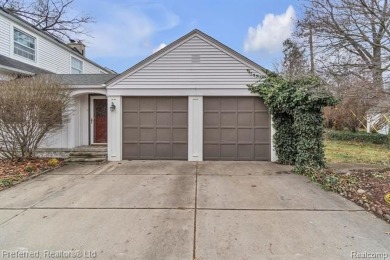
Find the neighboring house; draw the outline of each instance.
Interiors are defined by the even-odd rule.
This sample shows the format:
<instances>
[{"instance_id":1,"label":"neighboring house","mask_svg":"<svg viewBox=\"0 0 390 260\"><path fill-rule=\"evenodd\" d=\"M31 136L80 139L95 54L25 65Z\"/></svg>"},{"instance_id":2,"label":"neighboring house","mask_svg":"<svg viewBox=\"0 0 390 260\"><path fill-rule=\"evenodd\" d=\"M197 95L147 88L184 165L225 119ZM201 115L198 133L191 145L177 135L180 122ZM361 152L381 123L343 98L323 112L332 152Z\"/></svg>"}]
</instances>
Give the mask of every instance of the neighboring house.
<instances>
[{"instance_id":1,"label":"neighboring house","mask_svg":"<svg viewBox=\"0 0 390 260\"><path fill-rule=\"evenodd\" d=\"M272 142L273 131L269 112L261 99L256 95L249 92L246 84L252 83L256 80L248 74L247 70L262 74L265 69L209 36L198 30L194 30L119 75L60 75L61 79L74 88L73 94L75 98L75 112L69 124L64 127L61 135L56 138L49 138L44 142L45 147L70 148L86 145L107 144L109 161L118 161L124 159L172 159L196 161L211 160L276 160Z\"/></svg>"},{"instance_id":2,"label":"neighboring house","mask_svg":"<svg viewBox=\"0 0 390 260\"><path fill-rule=\"evenodd\" d=\"M387 135L389 134L390 124L390 114L389 110L390 106L390 101L387 97L377 102L376 106L369 109L366 116L367 118L367 131L368 133L375 132L382 134Z\"/></svg>"},{"instance_id":3,"label":"neighboring house","mask_svg":"<svg viewBox=\"0 0 390 260\"><path fill-rule=\"evenodd\" d=\"M85 57L85 45L80 42L73 42L66 44L58 40L49 34L36 28L27 22L10 13L4 9L0 8L0 79L7 79L15 75L32 75L45 73L66 74L101 74L114 73L109 69L101 66L90 60Z\"/></svg>"}]
</instances>

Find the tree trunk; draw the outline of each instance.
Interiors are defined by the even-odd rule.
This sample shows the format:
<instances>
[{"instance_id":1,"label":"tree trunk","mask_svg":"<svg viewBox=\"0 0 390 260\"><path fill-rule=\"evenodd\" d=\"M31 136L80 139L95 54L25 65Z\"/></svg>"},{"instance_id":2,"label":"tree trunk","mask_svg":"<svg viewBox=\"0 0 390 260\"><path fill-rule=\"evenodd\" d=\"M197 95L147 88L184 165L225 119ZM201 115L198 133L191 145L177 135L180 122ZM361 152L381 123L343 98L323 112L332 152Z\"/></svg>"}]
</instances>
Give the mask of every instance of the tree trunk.
<instances>
[{"instance_id":1,"label":"tree trunk","mask_svg":"<svg viewBox=\"0 0 390 260\"><path fill-rule=\"evenodd\" d=\"M381 57L382 59L382 53L381 49L380 44L375 42L375 46L373 46L373 63L372 70L373 82L376 89L381 90L384 88L383 77L382 66L382 62Z\"/></svg>"},{"instance_id":2,"label":"tree trunk","mask_svg":"<svg viewBox=\"0 0 390 260\"><path fill-rule=\"evenodd\" d=\"M314 74L314 53L313 38L313 34L312 27L310 27L309 30L309 39L310 55L310 71L313 76Z\"/></svg>"}]
</instances>

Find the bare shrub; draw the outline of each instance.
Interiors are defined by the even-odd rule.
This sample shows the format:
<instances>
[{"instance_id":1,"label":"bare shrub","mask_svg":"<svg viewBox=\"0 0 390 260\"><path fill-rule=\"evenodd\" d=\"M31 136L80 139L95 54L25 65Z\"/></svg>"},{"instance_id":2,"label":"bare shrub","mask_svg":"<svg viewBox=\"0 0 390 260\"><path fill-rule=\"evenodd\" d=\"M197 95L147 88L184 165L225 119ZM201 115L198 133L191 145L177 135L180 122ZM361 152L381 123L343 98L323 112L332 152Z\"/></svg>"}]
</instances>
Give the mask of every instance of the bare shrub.
<instances>
[{"instance_id":1,"label":"bare shrub","mask_svg":"<svg viewBox=\"0 0 390 260\"><path fill-rule=\"evenodd\" d=\"M367 124L367 113L382 97L379 92L375 92L376 89L373 85L366 81L358 79L352 76L344 77L335 84L333 84L333 91L340 100L339 104L334 107L328 107L324 109L325 127L340 130L349 130L355 132L361 128L365 128Z\"/></svg>"},{"instance_id":2,"label":"bare shrub","mask_svg":"<svg viewBox=\"0 0 390 260\"><path fill-rule=\"evenodd\" d=\"M62 128L63 124L67 123L70 118L73 100L71 96L69 87L56 80L52 76L42 75L41 76L29 77L0 82L0 155L11 160L25 160L23 159L34 157L36 150L43 139L48 133L54 132Z\"/></svg>"}]
</instances>

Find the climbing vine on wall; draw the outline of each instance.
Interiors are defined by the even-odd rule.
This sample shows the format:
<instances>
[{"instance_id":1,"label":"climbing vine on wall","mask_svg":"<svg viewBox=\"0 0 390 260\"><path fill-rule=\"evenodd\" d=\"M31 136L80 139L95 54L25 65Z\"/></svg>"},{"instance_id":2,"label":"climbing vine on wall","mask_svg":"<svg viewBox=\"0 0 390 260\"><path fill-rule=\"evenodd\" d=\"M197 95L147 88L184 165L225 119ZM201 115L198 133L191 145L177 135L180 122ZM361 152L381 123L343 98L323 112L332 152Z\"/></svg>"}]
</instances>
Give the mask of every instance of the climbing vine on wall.
<instances>
[{"instance_id":1,"label":"climbing vine on wall","mask_svg":"<svg viewBox=\"0 0 390 260\"><path fill-rule=\"evenodd\" d=\"M295 165L295 172L302 173L309 169L319 169L325 167L325 162L323 146L323 119L322 108L328 106L333 106L337 103L337 99L326 90L322 81L318 77L312 76L304 76L292 79L283 77L273 73L268 72L264 77L247 71L258 80L254 84L247 85L252 93L257 93L268 107L273 119L273 125L276 131L274 135L274 140L275 148L279 163L286 164Z\"/></svg>"}]
</instances>

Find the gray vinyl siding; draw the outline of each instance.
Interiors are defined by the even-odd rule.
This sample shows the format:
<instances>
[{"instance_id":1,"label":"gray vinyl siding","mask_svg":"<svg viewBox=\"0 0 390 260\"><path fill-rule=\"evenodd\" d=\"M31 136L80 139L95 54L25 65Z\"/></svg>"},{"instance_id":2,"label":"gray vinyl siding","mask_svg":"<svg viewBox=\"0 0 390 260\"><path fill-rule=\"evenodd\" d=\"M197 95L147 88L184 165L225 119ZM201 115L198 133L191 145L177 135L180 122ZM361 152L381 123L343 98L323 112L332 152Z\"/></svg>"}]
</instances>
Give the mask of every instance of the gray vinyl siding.
<instances>
[{"instance_id":1,"label":"gray vinyl siding","mask_svg":"<svg viewBox=\"0 0 390 260\"><path fill-rule=\"evenodd\" d=\"M9 36L10 30L10 26L9 22L2 17L0 15L0 54L5 56L9 56L10 50L10 34Z\"/></svg>"},{"instance_id":2,"label":"gray vinyl siding","mask_svg":"<svg viewBox=\"0 0 390 260\"><path fill-rule=\"evenodd\" d=\"M211 88L246 88L246 84L253 83L254 79L247 72L248 66L233 57L215 46L197 36L195 36L182 44L163 56L160 57L146 66L133 73L116 84L119 88L122 85L146 88L183 87Z\"/></svg>"}]
</instances>

